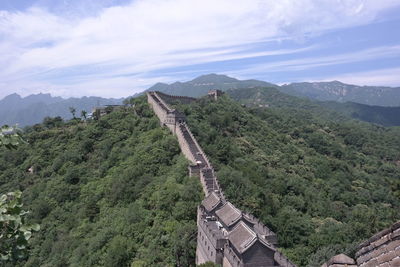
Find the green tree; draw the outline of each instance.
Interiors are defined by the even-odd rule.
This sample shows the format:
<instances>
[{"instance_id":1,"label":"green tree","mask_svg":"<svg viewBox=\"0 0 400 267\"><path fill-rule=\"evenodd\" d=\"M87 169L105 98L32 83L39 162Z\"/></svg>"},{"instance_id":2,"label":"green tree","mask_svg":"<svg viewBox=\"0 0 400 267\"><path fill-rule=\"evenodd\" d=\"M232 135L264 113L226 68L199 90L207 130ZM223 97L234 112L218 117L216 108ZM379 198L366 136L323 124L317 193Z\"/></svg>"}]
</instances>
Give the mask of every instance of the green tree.
<instances>
[{"instance_id":1,"label":"green tree","mask_svg":"<svg viewBox=\"0 0 400 267\"><path fill-rule=\"evenodd\" d=\"M76 109L73 107L69 107L69 110L73 117L73 119L76 119Z\"/></svg>"},{"instance_id":2,"label":"green tree","mask_svg":"<svg viewBox=\"0 0 400 267\"><path fill-rule=\"evenodd\" d=\"M14 149L20 144L26 142L22 139L19 128L14 127L10 127L6 125L0 128L0 147L4 146L8 149Z\"/></svg>"},{"instance_id":3,"label":"green tree","mask_svg":"<svg viewBox=\"0 0 400 267\"><path fill-rule=\"evenodd\" d=\"M81 113L81 117L85 119L86 121L87 117L87 111L86 110L82 110Z\"/></svg>"},{"instance_id":4,"label":"green tree","mask_svg":"<svg viewBox=\"0 0 400 267\"><path fill-rule=\"evenodd\" d=\"M0 261L13 262L17 261L26 257L29 249L27 247L29 239L31 238L32 232L39 231L40 228L38 224L27 224L26 219L27 211L22 210L21 192L19 191L6 193L0 196ZM5 126L0 129L0 147L5 147L8 149L15 149L20 144L25 142L22 138L19 131L16 127L12 128Z\"/></svg>"},{"instance_id":5,"label":"green tree","mask_svg":"<svg viewBox=\"0 0 400 267\"><path fill-rule=\"evenodd\" d=\"M27 257L28 249L28 242L32 235L32 232L39 231L40 227L38 224L28 224L26 221L26 216L28 212L22 209L23 203L22 205L21 197L22 193L19 191L2 194L0 197L0 261L14 262Z\"/></svg>"}]
</instances>

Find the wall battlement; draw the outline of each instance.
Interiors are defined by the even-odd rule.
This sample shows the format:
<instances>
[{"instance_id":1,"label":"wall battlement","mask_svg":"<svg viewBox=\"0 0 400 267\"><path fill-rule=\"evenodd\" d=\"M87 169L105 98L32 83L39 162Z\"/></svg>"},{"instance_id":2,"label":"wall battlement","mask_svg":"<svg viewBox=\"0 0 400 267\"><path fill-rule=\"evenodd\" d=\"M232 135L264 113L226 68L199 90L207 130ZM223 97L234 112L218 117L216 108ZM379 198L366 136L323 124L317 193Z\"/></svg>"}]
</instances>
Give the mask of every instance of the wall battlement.
<instances>
[{"instance_id":1,"label":"wall battlement","mask_svg":"<svg viewBox=\"0 0 400 267\"><path fill-rule=\"evenodd\" d=\"M170 103L172 103L176 101L180 102L183 104L189 104L195 101L197 101L197 99L192 97L182 96L169 95L161 92L157 92L157 95L162 98L165 102Z\"/></svg>"}]
</instances>

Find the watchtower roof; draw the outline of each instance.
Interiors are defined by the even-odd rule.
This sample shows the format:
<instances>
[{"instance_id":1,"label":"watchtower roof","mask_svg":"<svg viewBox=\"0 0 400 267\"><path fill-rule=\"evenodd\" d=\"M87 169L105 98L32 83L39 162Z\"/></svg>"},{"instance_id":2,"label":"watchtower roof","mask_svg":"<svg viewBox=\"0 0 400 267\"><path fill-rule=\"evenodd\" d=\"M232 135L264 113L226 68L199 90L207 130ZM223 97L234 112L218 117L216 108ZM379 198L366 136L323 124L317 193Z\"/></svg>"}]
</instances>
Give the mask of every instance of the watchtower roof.
<instances>
[{"instance_id":1,"label":"watchtower roof","mask_svg":"<svg viewBox=\"0 0 400 267\"><path fill-rule=\"evenodd\" d=\"M228 237L229 240L238 252L242 254L244 252L254 244L257 238L257 236L245 223L241 222L239 222L229 234Z\"/></svg>"},{"instance_id":2,"label":"watchtower roof","mask_svg":"<svg viewBox=\"0 0 400 267\"><path fill-rule=\"evenodd\" d=\"M271 250L275 251L275 249L263 239L258 237L256 233L249 228L243 221L241 221L228 233L228 238L231 243L240 254L242 254L248 250L251 247L258 241L263 245Z\"/></svg>"},{"instance_id":3,"label":"watchtower roof","mask_svg":"<svg viewBox=\"0 0 400 267\"><path fill-rule=\"evenodd\" d=\"M210 212L216 208L221 202L220 198L218 197L216 193L213 192L209 194L202 202L203 207L205 208L207 212Z\"/></svg>"},{"instance_id":4,"label":"watchtower roof","mask_svg":"<svg viewBox=\"0 0 400 267\"><path fill-rule=\"evenodd\" d=\"M237 222L241 217L242 215L241 211L233 206L234 205L229 202L226 202L220 209L216 211L216 213L219 218L225 225L229 227L230 226Z\"/></svg>"}]
</instances>

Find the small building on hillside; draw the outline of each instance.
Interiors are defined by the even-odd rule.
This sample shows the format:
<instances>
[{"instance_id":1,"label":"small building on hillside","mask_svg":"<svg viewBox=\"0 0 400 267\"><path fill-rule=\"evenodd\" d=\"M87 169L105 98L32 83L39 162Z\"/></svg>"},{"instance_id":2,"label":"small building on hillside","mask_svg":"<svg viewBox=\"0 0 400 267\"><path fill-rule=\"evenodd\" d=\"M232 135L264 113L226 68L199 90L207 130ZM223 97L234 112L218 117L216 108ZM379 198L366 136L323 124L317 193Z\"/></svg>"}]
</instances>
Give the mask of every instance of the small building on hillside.
<instances>
[{"instance_id":1,"label":"small building on hillside","mask_svg":"<svg viewBox=\"0 0 400 267\"><path fill-rule=\"evenodd\" d=\"M179 127L180 124L185 122L186 120L186 118L184 114L175 109L168 111L164 121L163 124L169 128L175 136L176 132L176 127Z\"/></svg>"},{"instance_id":2,"label":"small building on hillside","mask_svg":"<svg viewBox=\"0 0 400 267\"><path fill-rule=\"evenodd\" d=\"M224 93L223 91L219 90L215 89L217 90L211 90L208 92L208 96L214 99L215 100L219 99L217 98L223 95Z\"/></svg>"},{"instance_id":3,"label":"small building on hillside","mask_svg":"<svg viewBox=\"0 0 400 267\"><path fill-rule=\"evenodd\" d=\"M122 105L106 105L104 106L100 106L93 108L92 113L92 118L97 119L116 110L122 109L122 108L126 106Z\"/></svg>"}]
</instances>

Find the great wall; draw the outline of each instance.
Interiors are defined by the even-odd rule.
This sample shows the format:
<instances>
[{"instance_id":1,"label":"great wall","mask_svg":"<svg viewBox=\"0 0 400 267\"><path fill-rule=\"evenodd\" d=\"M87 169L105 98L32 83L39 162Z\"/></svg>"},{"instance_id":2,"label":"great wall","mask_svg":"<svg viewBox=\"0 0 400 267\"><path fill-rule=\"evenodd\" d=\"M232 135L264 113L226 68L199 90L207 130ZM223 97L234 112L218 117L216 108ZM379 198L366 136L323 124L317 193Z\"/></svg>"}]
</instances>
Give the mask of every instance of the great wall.
<instances>
[{"instance_id":1,"label":"great wall","mask_svg":"<svg viewBox=\"0 0 400 267\"><path fill-rule=\"evenodd\" d=\"M296 266L277 249L278 243L276 234L263 224L254 216L237 208L227 200L219 183L214 169L206 155L191 132L186 122L185 115L177 110L170 107L168 103L180 102L186 104L197 100L194 98L168 95L160 92L147 92L148 102L159 119L162 126L167 126L177 138L182 152L189 161L189 176L199 177L205 197L197 209L197 224L198 228L196 258L197 265L207 262L211 262L228 267L273 266L292 267ZM377 266L392 267L400 267L400 221L380 232L358 246L354 259L342 254L336 255L323 265L323 267L343 267L348 266L373 267ZM207 96L216 101L222 92L214 89Z\"/></svg>"}]
</instances>

